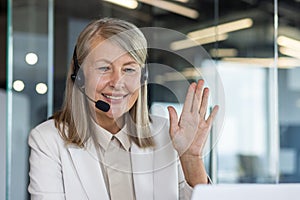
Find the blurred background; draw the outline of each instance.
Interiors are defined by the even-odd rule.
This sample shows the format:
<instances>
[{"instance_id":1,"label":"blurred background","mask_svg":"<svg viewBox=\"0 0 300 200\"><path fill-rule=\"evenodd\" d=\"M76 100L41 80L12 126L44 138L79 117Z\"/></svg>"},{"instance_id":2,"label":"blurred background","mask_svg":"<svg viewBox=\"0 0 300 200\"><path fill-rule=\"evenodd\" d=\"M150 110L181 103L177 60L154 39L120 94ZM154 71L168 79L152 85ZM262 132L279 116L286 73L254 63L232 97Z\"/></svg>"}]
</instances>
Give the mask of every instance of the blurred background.
<instances>
[{"instance_id":1,"label":"blurred background","mask_svg":"<svg viewBox=\"0 0 300 200\"><path fill-rule=\"evenodd\" d=\"M66 0L62 1L46 0L0 0L0 88L0 200L9 199L16 200L29 198L27 191L28 179L28 160L29 150L27 144L27 138L30 130L60 108L63 99L66 74L78 34L91 20L103 17L115 17L130 21L140 27L159 27L177 31L182 35L165 33L151 35L151 42L164 45L165 49L150 49L148 62L171 66L163 71L154 66L150 72L149 101L152 113L166 116L165 105L173 105L180 110L182 99L185 95L186 82L194 81L201 77L195 67L200 70L210 67L214 68L213 75L218 77L210 79L209 85L214 93L213 103L221 103L224 115L218 129L213 128L210 140L215 142L211 142L209 154L204 158L207 170L215 183L275 183L300 182L300 0L115 0ZM176 53L188 55L192 65L179 57ZM220 89L224 95L218 96ZM192 44L187 38L194 40Z\"/></svg>"}]
</instances>

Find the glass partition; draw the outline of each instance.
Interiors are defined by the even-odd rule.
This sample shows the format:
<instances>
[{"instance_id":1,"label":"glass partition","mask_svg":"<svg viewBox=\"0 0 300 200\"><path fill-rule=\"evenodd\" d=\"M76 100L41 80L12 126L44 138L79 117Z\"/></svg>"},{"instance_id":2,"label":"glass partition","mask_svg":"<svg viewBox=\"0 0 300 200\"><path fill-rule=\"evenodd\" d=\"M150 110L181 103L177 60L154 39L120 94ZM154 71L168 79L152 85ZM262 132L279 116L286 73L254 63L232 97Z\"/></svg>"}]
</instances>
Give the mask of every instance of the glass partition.
<instances>
[{"instance_id":1,"label":"glass partition","mask_svg":"<svg viewBox=\"0 0 300 200\"><path fill-rule=\"evenodd\" d=\"M280 144L280 182L300 182L300 103L300 78L299 80L300 72L300 27L298 18L300 7L299 1L288 1L279 0L278 3L279 12L278 37L276 41L278 47L278 51L279 57L291 60L292 62L281 65L278 71L279 109Z\"/></svg>"},{"instance_id":2,"label":"glass partition","mask_svg":"<svg viewBox=\"0 0 300 200\"><path fill-rule=\"evenodd\" d=\"M52 111L52 101L53 57L52 53L53 49L53 25L52 21L53 15L53 1L43 0L36 1L29 0L9 1L8 20L8 40L7 93L7 136L6 153L7 157L6 162L6 199L29 199L27 190L28 182L28 159L29 151L27 143L27 139L30 129L46 119Z\"/></svg>"},{"instance_id":3,"label":"glass partition","mask_svg":"<svg viewBox=\"0 0 300 200\"><path fill-rule=\"evenodd\" d=\"M219 71L223 84L226 102L226 114L222 137L217 148L218 156L218 163L217 182L222 183L273 183L278 181L278 124L277 120L278 116L277 99L277 60L274 39L277 29L275 16L277 15L273 1L259 1L255 2L237 1L219 1L219 25L216 31L220 35L226 33L227 39L218 43L218 47L215 52Z\"/></svg>"}]
</instances>

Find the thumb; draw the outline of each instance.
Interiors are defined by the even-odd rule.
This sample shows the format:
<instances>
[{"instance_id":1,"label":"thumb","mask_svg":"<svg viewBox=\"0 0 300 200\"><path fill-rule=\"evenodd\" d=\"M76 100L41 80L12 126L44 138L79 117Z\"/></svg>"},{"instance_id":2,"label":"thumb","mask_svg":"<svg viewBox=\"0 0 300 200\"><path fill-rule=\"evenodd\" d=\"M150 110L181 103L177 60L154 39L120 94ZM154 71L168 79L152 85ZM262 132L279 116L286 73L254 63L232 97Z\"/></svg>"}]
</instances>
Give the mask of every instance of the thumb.
<instances>
[{"instance_id":1,"label":"thumb","mask_svg":"<svg viewBox=\"0 0 300 200\"><path fill-rule=\"evenodd\" d=\"M169 131L171 138L173 138L176 130L177 130L178 126L178 116L176 111L174 107L170 106L168 106L169 117L170 123L170 127Z\"/></svg>"}]
</instances>

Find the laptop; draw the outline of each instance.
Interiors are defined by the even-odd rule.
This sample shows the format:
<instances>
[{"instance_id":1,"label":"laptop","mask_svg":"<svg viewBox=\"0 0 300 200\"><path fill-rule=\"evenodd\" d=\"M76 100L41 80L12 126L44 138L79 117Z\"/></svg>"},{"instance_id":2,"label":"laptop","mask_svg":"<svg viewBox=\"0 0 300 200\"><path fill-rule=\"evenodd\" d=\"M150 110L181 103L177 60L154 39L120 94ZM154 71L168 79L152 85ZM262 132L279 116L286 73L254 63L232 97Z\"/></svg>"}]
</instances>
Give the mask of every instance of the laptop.
<instances>
[{"instance_id":1,"label":"laptop","mask_svg":"<svg viewBox=\"0 0 300 200\"><path fill-rule=\"evenodd\" d=\"M300 200L300 184L296 184L291 184L227 184L205 185L198 185L194 188L191 200Z\"/></svg>"}]
</instances>

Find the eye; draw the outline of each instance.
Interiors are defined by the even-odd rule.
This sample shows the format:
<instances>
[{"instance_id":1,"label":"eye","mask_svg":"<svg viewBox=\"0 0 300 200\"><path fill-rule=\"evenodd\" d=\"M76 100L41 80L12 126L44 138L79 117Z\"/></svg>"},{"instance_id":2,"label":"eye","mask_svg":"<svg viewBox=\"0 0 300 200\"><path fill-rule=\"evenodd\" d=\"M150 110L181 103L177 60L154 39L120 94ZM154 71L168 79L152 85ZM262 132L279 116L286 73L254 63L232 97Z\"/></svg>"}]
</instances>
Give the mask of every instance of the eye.
<instances>
[{"instance_id":1,"label":"eye","mask_svg":"<svg viewBox=\"0 0 300 200\"><path fill-rule=\"evenodd\" d=\"M126 67L122 70L127 74L135 74L137 71L138 70L134 67Z\"/></svg>"},{"instance_id":2,"label":"eye","mask_svg":"<svg viewBox=\"0 0 300 200\"><path fill-rule=\"evenodd\" d=\"M105 73L110 71L112 69L108 66L101 66L103 67L98 67L97 70L101 73Z\"/></svg>"}]
</instances>

